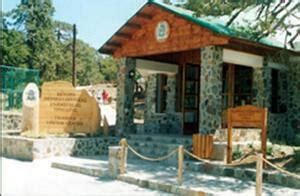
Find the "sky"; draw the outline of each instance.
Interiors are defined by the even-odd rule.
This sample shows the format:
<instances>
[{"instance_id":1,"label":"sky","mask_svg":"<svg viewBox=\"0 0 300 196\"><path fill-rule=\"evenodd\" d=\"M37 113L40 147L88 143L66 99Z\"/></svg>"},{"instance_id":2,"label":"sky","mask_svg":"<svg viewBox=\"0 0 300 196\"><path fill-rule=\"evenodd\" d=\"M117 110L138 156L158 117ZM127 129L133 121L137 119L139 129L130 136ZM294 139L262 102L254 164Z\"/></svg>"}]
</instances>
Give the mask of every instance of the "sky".
<instances>
[{"instance_id":1,"label":"sky","mask_svg":"<svg viewBox=\"0 0 300 196\"><path fill-rule=\"evenodd\" d=\"M66 22L77 25L78 37L88 43L97 50L104 42L109 39L112 34L118 30L120 26L136 12L147 0L52 0L56 11L55 10L54 19ZM19 4L21 0L2 0L2 10L5 12L10 10L14 8Z\"/></svg>"},{"instance_id":2,"label":"sky","mask_svg":"<svg viewBox=\"0 0 300 196\"><path fill-rule=\"evenodd\" d=\"M142 6L146 3L147 0L52 0L55 8L54 19L66 22L77 25L78 37L89 44L96 49L99 49L102 45L106 41ZM2 10L5 12L10 10L14 8L19 4L21 0L0 0L2 3ZM279 32L274 38L283 42L285 33ZM294 17L293 19L293 23L298 23ZM296 41L300 41L300 37L298 37ZM243 17L239 17L240 19Z\"/></svg>"}]
</instances>

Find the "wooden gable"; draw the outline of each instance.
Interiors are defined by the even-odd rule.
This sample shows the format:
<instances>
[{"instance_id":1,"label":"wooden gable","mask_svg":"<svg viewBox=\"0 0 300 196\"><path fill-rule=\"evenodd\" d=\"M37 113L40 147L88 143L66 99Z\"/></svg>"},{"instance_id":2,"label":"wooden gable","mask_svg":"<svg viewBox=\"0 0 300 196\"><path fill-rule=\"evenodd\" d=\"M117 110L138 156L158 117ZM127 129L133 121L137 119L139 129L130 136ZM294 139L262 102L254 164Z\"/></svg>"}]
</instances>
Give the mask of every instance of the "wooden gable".
<instances>
[{"instance_id":1,"label":"wooden gable","mask_svg":"<svg viewBox=\"0 0 300 196\"><path fill-rule=\"evenodd\" d=\"M132 57L145 56L159 54L197 49L210 45L225 45L229 43L229 38L225 36L217 35L209 30L183 18L155 5L149 4L143 8L120 29L104 46L101 50L105 50L117 57ZM169 35L167 39L163 41L158 41L156 38L155 31L158 23L165 20L169 25Z\"/></svg>"}]
</instances>

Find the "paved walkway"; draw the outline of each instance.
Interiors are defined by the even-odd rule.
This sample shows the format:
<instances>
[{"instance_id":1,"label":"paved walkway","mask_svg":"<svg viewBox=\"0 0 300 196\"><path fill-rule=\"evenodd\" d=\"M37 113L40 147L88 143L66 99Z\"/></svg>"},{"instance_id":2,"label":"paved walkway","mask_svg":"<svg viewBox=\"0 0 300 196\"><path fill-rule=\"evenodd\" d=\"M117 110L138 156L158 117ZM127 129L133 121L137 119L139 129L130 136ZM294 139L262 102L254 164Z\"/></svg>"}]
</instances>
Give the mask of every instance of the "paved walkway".
<instances>
[{"instance_id":1,"label":"paved walkway","mask_svg":"<svg viewBox=\"0 0 300 196\"><path fill-rule=\"evenodd\" d=\"M219 195L255 195L255 182L249 181L244 181L233 178L227 177L222 177L186 171L184 173L184 182L181 187L185 189L190 189L194 191L199 191ZM176 167L169 166L158 163L151 163L146 161L138 160L132 160L132 159L128 161L128 166L127 173L123 176L122 180L136 184L139 184L145 187L150 184L153 183L159 184L160 188L165 186L163 184L169 185L169 188L162 188L162 190L173 189L175 188L177 171ZM99 165L105 164L104 157L100 158L90 157L90 159L80 158L61 158L59 162L71 163L74 165L93 168L97 167L100 168ZM296 196L300 195L300 190L284 187L266 183L263 183L263 189L264 195L287 195ZM106 168L108 166L102 166L101 170Z\"/></svg>"},{"instance_id":2,"label":"paved walkway","mask_svg":"<svg viewBox=\"0 0 300 196\"><path fill-rule=\"evenodd\" d=\"M6 196L61 196L59 195L68 196L81 196L116 195L159 195L167 195L167 194L157 191L141 188L137 186L118 181L113 181L109 179L92 177L75 173L65 171L57 169L51 168L51 161L50 159L31 162L24 162L5 158L1 158L2 167L1 172L1 185L2 183L1 195ZM92 162L93 165L96 162Z\"/></svg>"}]
</instances>

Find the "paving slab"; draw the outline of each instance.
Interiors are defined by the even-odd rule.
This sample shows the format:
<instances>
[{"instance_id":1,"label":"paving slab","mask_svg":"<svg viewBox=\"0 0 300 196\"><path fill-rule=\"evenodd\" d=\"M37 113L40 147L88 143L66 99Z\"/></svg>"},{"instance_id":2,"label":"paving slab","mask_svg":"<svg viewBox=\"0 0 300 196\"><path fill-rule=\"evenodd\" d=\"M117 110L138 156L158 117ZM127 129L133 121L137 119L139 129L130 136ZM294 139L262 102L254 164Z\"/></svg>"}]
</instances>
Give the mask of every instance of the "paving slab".
<instances>
[{"instance_id":1,"label":"paving slab","mask_svg":"<svg viewBox=\"0 0 300 196\"><path fill-rule=\"evenodd\" d=\"M144 195L172 195L159 191L151 190L134 185L104 177L96 177L84 175L72 172L64 171L59 169L51 168L52 159L37 160L32 162L28 162L5 158L1 158L0 164L1 168L0 173L1 179L0 190L0 194L4 196L88 196L111 195L125 195L131 196L135 195L139 196ZM84 162L91 164L96 163L90 160L89 160ZM70 160L68 157L64 160Z\"/></svg>"},{"instance_id":2,"label":"paving slab","mask_svg":"<svg viewBox=\"0 0 300 196\"><path fill-rule=\"evenodd\" d=\"M175 194L186 195L195 195L202 193L208 195L255 195L255 182L240 180L235 178L210 175L202 173L189 171L184 171L184 181L182 185L177 184L177 167L157 162L151 162L140 160L128 160L127 170L126 174L119 176L118 180L137 185L144 188L148 188ZM280 195L284 194L293 196L300 195L300 189L296 189L284 187L267 183L263 183L263 191L264 195ZM66 162L71 163L78 166L85 167L88 165L103 167L103 163L107 168L107 157L95 157L73 158L70 159L66 158Z\"/></svg>"}]
</instances>

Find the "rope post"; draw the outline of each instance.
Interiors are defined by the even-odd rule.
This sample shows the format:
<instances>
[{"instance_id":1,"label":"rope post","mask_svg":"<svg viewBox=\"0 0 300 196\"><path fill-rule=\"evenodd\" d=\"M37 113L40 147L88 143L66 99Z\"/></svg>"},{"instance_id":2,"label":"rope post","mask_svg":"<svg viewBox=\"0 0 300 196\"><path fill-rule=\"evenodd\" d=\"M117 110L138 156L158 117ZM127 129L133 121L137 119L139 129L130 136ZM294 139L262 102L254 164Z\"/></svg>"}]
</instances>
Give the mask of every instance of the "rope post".
<instances>
[{"instance_id":1,"label":"rope post","mask_svg":"<svg viewBox=\"0 0 300 196\"><path fill-rule=\"evenodd\" d=\"M183 182L183 169L184 153L184 149L183 145L180 145L178 148L178 174L177 181L180 186Z\"/></svg>"},{"instance_id":2,"label":"rope post","mask_svg":"<svg viewBox=\"0 0 300 196\"><path fill-rule=\"evenodd\" d=\"M256 196L261 196L262 194L262 189L263 173L263 156L262 154L258 154L257 156L256 167Z\"/></svg>"},{"instance_id":3,"label":"rope post","mask_svg":"<svg viewBox=\"0 0 300 196\"><path fill-rule=\"evenodd\" d=\"M121 148L120 161L120 174L124 174L126 171L127 154L126 152L127 142L125 138L123 138L122 140L121 138L120 144Z\"/></svg>"}]
</instances>

